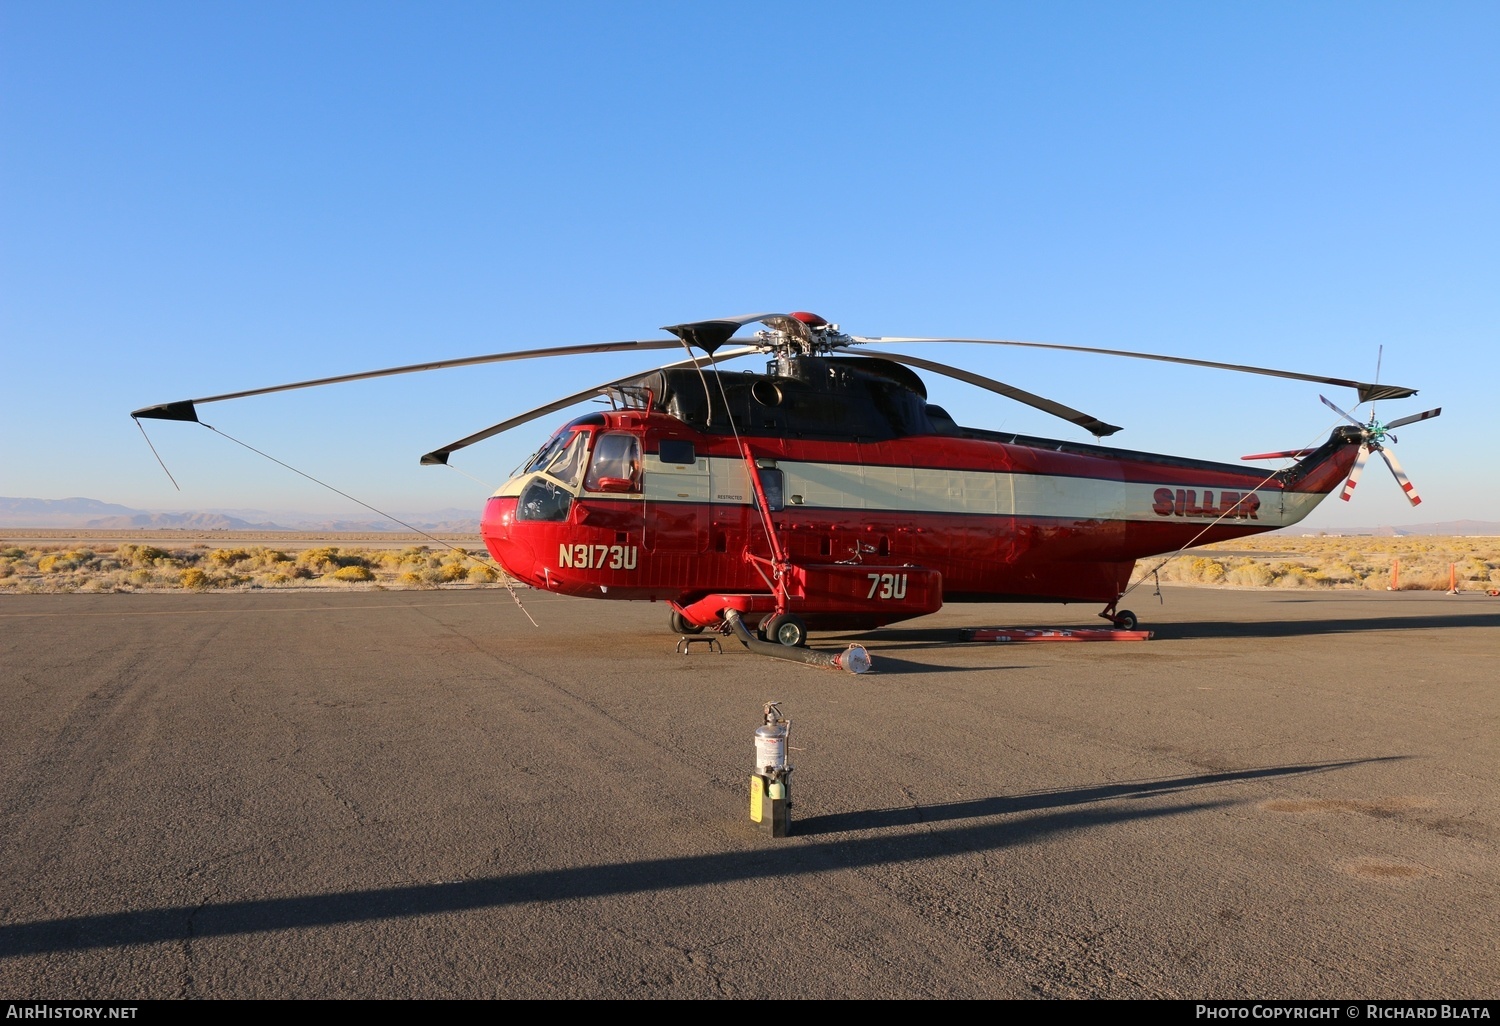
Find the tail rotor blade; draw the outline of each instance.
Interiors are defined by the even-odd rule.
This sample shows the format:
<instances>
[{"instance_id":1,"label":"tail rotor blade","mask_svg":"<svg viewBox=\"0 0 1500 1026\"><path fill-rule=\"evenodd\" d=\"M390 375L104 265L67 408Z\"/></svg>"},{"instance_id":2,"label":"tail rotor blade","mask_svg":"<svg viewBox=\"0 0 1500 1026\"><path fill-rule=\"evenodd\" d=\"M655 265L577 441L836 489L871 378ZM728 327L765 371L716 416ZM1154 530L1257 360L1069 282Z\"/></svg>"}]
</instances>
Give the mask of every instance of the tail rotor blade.
<instances>
[{"instance_id":1,"label":"tail rotor blade","mask_svg":"<svg viewBox=\"0 0 1500 1026\"><path fill-rule=\"evenodd\" d=\"M1418 505L1422 501L1409 478L1392 452L1382 447L1380 453L1412 506Z\"/></svg>"},{"instance_id":2,"label":"tail rotor blade","mask_svg":"<svg viewBox=\"0 0 1500 1026\"><path fill-rule=\"evenodd\" d=\"M1342 491L1340 497L1344 501L1350 501L1364 467L1368 459L1370 452L1369 444L1362 444L1358 451L1357 457Z\"/></svg>"},{"instance_id":3,"label":"tail rotor blade","mask_svg":"<svg viewBox=\"0 0 1500 1026\"><path fill-rule=\"evenodd\" d=\"M1363 429L1368 426L1359 421L1325 397L1320 395L1322 402L1352 424Z\"/></svg>"},{"instance_id":4,"label":"tail rotor blade","mask_svg":"<svg viewBox=\"0 0 1500 1026\"><path fill-rule=\"evenodd\" d=\"M1436 408L1425 412L1401 418L1384 426L1388 430L1440 416L1442 408Z\"/></svg>"}]
</instances>

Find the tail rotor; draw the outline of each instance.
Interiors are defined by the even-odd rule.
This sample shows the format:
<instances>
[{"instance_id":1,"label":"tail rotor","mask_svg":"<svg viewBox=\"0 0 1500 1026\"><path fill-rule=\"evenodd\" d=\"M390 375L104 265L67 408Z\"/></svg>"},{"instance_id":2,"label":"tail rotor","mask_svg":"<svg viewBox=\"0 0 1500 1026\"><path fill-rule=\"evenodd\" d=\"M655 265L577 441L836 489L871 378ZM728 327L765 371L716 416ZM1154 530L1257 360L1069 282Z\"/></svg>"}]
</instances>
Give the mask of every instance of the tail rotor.
<instances>
[{"instance_id":1,"label":"tail rotor","mask_svg":"<svg viewBox=\"0 0 1500 1026\"><path fill-rule=\"evenodd\" d=\"M1322 402L1360 430L1363 436L1358 455L1340 496L1342 500L1349 501L1371 452L1378 452L1390 470L1412 506L1420 505L1421 499L1399 461L1384 443L1397 443L1397 437L1390 432L1396 428L1436 417L1443 411L1438 408L1401 418L1386 424L1377 421L1372 413L1369 422L1361 422L1321 395Z\"/></svg>"}]
</instances>

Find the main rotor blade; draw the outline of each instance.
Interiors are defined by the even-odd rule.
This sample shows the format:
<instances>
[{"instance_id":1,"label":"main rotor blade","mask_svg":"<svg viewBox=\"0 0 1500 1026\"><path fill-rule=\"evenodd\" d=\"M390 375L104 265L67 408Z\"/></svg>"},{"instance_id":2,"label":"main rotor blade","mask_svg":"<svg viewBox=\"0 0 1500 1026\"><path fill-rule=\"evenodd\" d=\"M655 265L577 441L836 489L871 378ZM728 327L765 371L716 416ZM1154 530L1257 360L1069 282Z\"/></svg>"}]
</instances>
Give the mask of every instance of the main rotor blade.
<instances>
[{"instance_id":1,"label":"main rotor blade","mask_svg":"<svg viewBox=\"0 0 1500 1026\"><path fill-rule=\"evenodd\" d=\"M874 344L949 343L998 345L1077 352L1142 359L1204 367L1351 387L1358 391L1361 403L1378 399L1403 398L1416 394L1417 390L1400 386L1373 384L1345 379L1319 376L1259 367L1136 352L1011 340L952 338L882 337L856 337L857 342Z\"/></svg>"},{"instance_id":2,"label":"main rotor blade","mask_svg":"<svg viewBox=\"0 0 1500 1026\"><path fill-rule=\"evenodd\" d=\"M680 348L683 342L675 339L635 340L541 348L430 362L329 377L162 404L132 411L134 418L198 421L195 405L304 388L410 373L545 357Z\"/></svg>"},{"instance_id":3,"label":"main rotor blade","mask_svg":"<svg viewBox=\"0 0 1500 1026\"><path fill-rule=\"evenodd\" d=\"M1409 478L1392 452L1383 447L1378 450L1412 506L1419 505L1422 501Z\"/></svg>"},{"instance_id":4,"label":"main rotor blade","mask_svg":"<svg viewBox=\"0 0 1500 1026\"><path fill-rule=\"evenodd\" d=\"M1388 430L1439 416L1442 412L1442 408L1436 408L1425 412L1405 417L1397 420L1385 425L1385 428Z\"/></svg>"},{"instance_id":5,"label":"main rotor blade","mask_svg":"<svg viewBox=\"0 0 1500 1026\"><path fill-rule=\"evenodd\" d=\"M880 356L895 362L922 368L992 391L1081 426L1097 437L1105 437L1122 429L1118 426L1110 425L1092 416L1062 404L990 378L944 364L902 354L895 354L882 350ZM840 347L846 352L849 347Z\"/></svg>"},{"instance_id":6,"label":"main rotor blade","mask_svg":"<svg viewBox=\"0 0 1500 1026\"><path fill-rule=\"evenodd\" d=\"M531 410L422 455L420 461L421 465L446 465L451 454L455 451L595 396L605 389L631 381L655 370L715 364L760 351L757 347L746 347L719 354L680 361L611 380Z\"/></svg>"}]
</instances>

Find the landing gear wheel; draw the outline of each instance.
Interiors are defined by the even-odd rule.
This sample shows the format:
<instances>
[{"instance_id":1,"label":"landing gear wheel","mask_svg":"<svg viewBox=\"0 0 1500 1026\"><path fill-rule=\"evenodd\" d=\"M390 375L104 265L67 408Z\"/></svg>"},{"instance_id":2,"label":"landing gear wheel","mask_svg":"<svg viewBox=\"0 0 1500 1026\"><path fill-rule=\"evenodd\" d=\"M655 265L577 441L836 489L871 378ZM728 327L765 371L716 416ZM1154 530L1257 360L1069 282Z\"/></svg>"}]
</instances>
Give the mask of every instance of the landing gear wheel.
<instances>
[{"instance_id":1,"label":"landing gear wheel","mask_svg":"<svg viewBox=\"0 0 1500 1026\"><path fill-rule=\"evenodd\" d=\"M669 626L673 633L685 635L695 635L703 632L704 627L689 622L674 608L669 615Z\"/></svg>"},{"instance_id":2,"label":"landing gear wheel","mask_svg":"<svg viewBox=\"0 0 1500 1026\"><path fill-rule=\"evenodd\" d=\"M761 630L766 640L788 647L805 647L807 636L807 629L803 620L794 614L787 613L771 616L762 621Z\"/></svg>"},{"instance_id":3,"label":"landing gear wheel","mask_svg":"<svg viewBox=\"0 0 1500 1026\"><path fill-rule=\"evenodd\" d=\"M1120 610L1112 617L1112 621L1117 629L1128 631L1134 631L1138 624L1138 618L1131 610Z\"/></svg>"}]
</instances>

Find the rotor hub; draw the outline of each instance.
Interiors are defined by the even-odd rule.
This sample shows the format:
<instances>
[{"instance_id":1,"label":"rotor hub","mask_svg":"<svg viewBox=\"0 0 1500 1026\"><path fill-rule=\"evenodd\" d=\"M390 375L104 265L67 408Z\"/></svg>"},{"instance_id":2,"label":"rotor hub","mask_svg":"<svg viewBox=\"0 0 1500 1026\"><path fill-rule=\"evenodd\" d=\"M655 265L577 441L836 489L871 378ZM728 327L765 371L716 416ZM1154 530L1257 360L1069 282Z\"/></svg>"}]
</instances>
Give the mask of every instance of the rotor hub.
<instances>
[{"instance_id":1,"label":"rotor hub","mask_svg":"<svg viewBox=\"0 0 1500 1026\"><path fill-rule=\"evenodd\" d=\"M838 326L815 314L801 311L786 315L777 315L765 318L763 322L767 327L755 333L756 345L765 352L788 358L803 356L826 356L853 343L853 337L842 333Z\"/></svg>"}]
</instances>

